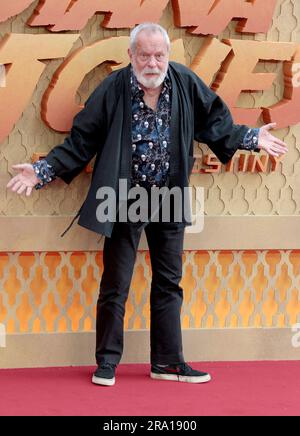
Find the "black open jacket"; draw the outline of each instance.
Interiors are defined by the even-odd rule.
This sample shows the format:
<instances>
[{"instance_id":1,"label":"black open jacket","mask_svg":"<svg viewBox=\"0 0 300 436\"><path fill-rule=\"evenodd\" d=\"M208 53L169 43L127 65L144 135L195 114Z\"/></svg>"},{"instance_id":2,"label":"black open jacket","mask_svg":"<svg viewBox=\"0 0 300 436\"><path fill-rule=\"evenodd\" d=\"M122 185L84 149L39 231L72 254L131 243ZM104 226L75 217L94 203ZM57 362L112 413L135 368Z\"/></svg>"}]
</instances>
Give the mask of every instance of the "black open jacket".
<instances>
[{"instance_id":1,"label":"black open jacket","mask_svg":"<svg viewBox=\"0 0 300 436\"><path fill-rule=\"evenodd\" d=\"M102 200L97 200L96 193L101 186L112 187L118 195L119 179L127 179L130 189L132 148L131 129L131 114L132 110L130 82L130 64L108 76L89 97L83 109L75 116L70 134L63 143L53 148L45 158L49 164L53 166L56 175L69 184L84 168L96 154L91 183L87 196L76 217L79 216L78 224L95 232L110 237L113 229L113 222L99 222L96 217L96 209ZM170 61L168 73L172 84L172 101L171 124L169 187L177 186L181 188L188 187L191 171L195 160L193 156L194 140L208 145L222 163L226 163L231 159L248 129L247 126L234 124L230 113L226 105L198 76L185 66ZM187 225L191 225L188 219Z\"/></svg>"}]
</instances>

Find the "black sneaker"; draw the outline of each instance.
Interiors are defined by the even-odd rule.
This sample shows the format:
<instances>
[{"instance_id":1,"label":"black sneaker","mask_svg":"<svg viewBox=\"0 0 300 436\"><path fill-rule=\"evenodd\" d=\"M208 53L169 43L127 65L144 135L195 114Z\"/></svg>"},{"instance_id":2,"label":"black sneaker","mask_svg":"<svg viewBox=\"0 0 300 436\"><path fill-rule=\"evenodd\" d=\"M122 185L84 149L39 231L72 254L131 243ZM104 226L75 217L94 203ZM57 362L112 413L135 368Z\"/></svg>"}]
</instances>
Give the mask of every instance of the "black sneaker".
<instances>
[{"instance_id":1,"label":"black sneaker","mask_svg":"<svg viewBox=\"0 0 300 436\"><path fill-rule=\"evenodd\" d=\"M203 383L211 381L211 376L207 373L201 372L193 369L185 363L180 363L178 364L171 364L164 367L152 364L151 367L151 371L150 375L151 379L176 381L192 383Z\"/></svg>"},{"instance_id":2,"label":"black sneaker","mask_svg":"<svg viewBox=\"0 0 300 436\"><path fill-rule=\"evenodd\" d=\"M113 386L115 383L115 369L116 365L108 363L103 363L98 366L98 367L94 373L92 379L92 383L100 385L109 386Z\"/></svg>"}]
</instances>

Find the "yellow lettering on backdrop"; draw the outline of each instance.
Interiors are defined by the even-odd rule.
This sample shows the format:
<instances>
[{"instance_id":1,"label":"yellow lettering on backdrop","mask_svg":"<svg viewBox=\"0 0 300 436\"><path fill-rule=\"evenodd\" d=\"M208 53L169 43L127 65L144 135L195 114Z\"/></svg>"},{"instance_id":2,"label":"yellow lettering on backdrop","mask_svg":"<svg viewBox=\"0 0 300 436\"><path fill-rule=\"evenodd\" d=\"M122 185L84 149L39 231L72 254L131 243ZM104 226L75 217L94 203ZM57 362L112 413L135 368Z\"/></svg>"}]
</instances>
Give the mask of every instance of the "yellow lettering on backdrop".
<instances>
[{"instance_id":1,"label":"yellow lettering on backdrop","mask_svg":"<svg viewBox=\"0 0 300 436\"><path fill-rule=\"evenodd\" d=\"M0 88L0 107L5 108L1 113L0 134L0 144L6 138L25 109L41 76L47 65L40 61L44 60L62 58L66 57L79 35L39 35L17 34L9 34L3 38L0 44L0 64L6 65L6 87Z\"/></svg>"}]
</instances>

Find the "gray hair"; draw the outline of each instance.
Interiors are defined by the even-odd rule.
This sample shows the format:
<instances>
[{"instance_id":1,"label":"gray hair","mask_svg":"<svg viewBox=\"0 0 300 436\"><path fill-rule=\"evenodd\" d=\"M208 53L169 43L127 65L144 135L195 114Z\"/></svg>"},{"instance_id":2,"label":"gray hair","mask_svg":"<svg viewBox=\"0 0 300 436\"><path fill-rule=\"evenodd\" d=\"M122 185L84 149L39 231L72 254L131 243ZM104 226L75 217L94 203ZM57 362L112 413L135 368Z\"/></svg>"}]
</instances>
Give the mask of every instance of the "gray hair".
<instances>
[{"instance_id":1,"label":"gray hair","mask_svg":"<svg viewBox=\"0 0 300 436\"><path fill-rule=\"evenodd\" d=\"M158 24L156 23L147 22L145 23L140 24L133 29L130 34L130 48L134 53L135 51L137 38L140 32L145 31L147 31L153 33L160 32L163 36L167 45L169 51L170 49L170 40L168 34L164 28Z\"/></svg>"}]
</instances>

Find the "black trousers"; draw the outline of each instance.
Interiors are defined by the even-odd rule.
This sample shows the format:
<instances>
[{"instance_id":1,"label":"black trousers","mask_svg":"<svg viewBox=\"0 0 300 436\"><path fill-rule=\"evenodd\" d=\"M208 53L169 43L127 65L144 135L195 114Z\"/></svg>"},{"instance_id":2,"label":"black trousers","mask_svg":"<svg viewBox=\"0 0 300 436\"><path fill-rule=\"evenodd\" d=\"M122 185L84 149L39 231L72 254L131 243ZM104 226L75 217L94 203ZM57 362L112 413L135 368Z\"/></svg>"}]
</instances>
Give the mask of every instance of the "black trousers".
<instances>
[{"instance_id":1,"label":"black trousers","mask_svg":"<svg viewBox=\"0 0 300 436\"><path fill-rule=\"evenodd\" d=\"M182 275L182 257L185 226L183 222L175 222L171 217L170 222L154 222L150 220L144 223L122 222L115 222L111 238L106 237L104 242L103 257L104 269L100 285L100 292L97 304L96 337L96 360L98 365L105 362L117 364L121 361L123 346L125 305L127 299L135 263L137 250L141 235L144 227L149 248L152 271L152 278L150 294L151 323L150 328L150 357L151 363L161 364L178 363L184 361L182 346L181 323L180 316L183 297L183 290L179 285Z\"/></svg>"}]
</instances>

